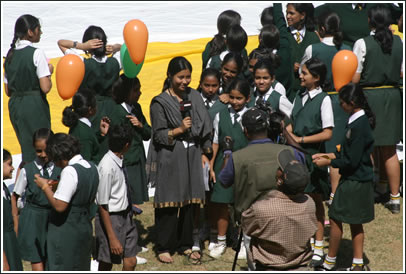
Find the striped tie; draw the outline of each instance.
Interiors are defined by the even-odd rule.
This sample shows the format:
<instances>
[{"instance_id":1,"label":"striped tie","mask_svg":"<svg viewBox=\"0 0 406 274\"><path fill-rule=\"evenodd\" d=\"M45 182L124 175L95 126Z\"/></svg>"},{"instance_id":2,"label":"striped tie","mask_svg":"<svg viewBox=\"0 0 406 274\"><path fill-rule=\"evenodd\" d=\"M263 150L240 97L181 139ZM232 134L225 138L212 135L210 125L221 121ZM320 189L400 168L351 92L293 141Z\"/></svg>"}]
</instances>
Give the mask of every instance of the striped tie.
<instances>
[{"instance_id":1,"label":"striped tie","mask_svg":"<svg viewBox=\"0 0 406 274\"><path fill-rule=\"evenodd\" d=\"M301 43L301 37L299 32L297 31L295 34L296 38L296 42L299 43Z\"/></svg>"}]
</instances>

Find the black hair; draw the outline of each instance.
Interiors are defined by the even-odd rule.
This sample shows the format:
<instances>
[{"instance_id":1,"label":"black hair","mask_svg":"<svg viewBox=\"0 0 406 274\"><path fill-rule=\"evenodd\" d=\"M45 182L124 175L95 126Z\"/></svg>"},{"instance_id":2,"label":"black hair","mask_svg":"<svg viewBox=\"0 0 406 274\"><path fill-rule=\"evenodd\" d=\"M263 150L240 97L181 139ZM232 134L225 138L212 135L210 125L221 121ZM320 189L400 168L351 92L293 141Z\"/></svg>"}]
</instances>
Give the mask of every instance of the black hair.
<instances>
[{"instance_id":1,"label":"black hair","mask_svg":"<svg viewBox=\"0 0 406 274\"><path fill-rule=\"evenodd\" d=\"M29 30L33 31L38 27L40 27L40 23L38 18L34 16L29 14L27 14L20 16L17 20L14 29L14 34L13 39L6 57L5 63L8 64L10 63L15 49L16 47L16 43L18 39L22 39L27 35L28 31Z\"/></svg>"},{"instance_id":2,"label":"black hair","mask_svg":"<svg viewBox=\"0 0 406 274\"><path fill-rule=\"evenodd\" d=\"M3 149L3 162L5 162L12 158L12 157L9 151L5 149Z\"/></svg>"},{"instance_id":3,"label":"black hair","mask_svg":"<svg viewBox=\"0 0 406 274\"><path fill-rule=\"evenodd\" d=\"M78 140L75 136L63 133L57 133L47 140L46 153L50 161L56 162L62 160L70 161L75 155L80 154L80 145Z\"/></svg>"},{"instance_id":4,"label":"black hair","mask_svg":"<svg viewBox=\"0 0 406 274\"><path fill-rule=\"evenodd\" d=\"M281 57L272 51L279 49L280 44L280 34L278 28L274 25L265 25L261 30L259 36L259 44L258 48L262 50L263 52L263 56L267 57L267 58L271 59L273 65L275 69L279 67L281 63Z\"/></svg>"},{"instance_id":5,"label":"black hair","mask_svg":"<svg viewBox=\"0 0 406 274\"><path fill-rule=\"evenodd\" d=\"M325 12L319 17L318 22L318 28L319 32L323 37L326 35L333 36L333 42L338 51L341 47L343 39L343 34L340 30L340 18L337 13L333 12Z\"/></svg>"},{"instance_id":6,"label":"black hair","mask_svg":"<svg viewBox=\"0 0 406 274\"><path fill-rule=\"evenodd\" d=\"M237 66L237 74L238 74L242 71L243 67L244 64L243 59L239 53L231 52L229 52L224 58L222 62L221 67L222 67L226 64L231 61L235 62Z\"/></svg>"},{"instance_id":7,"label":"black hair","mask_svg":"<svg viewBox=\"0 0 406 274\"><path fill-rule=\"evenodd\" d=\"M273 7L271 6L266 8L262 11L260 18L261 24L263 26L270 24L274 24L273 11Z\"/></svg>"},{"instance_id":8,"label":"black hair","mask_svg":"<svg viewBox=\"0 0 406 274\"><path fill-rule=\"evenodd\" d=\"M339 89L339 98L347 104L352 104L353 102L354 107L360 108L364 110L366 115L367 115L371 128L374 129L376 124L375 114L372 111L364 94L362 87L358 84L352 83L351 82Z\"/></svg>"},{"instance_id":9,"label":"black hair","mask_svg":"<svg viewBox=\"0 0 406 274\"><path fill-rule=\"evenodd\" d=\"M315 30L314 19L314 8L313 4L309 3L290 3L286 4L289 5L293 6L296 11L302 14L304 13L305 15L304 21L300 23L305 26L307 31L313 31Z\"/></svg>"},{"instance_id":10,"label":"black hair","mask_svg":"<svg viewBox=\"0 0 406 274\"><path fill-rule=\"evenodd\" d=\"M175 57L169 62L167 72L167 77L164 82L162 92L163 92L169 88L170 88L172 83L171 82L172 77L181 71L186 69L192 72L192 66L190 62L184 57L180 56L176 57Z\"/></svg>"},{"instance_id":11,"label":"black hair","mask_svg":"<svg viewBox=\"0 0 406 274\"><path fill-rule=\"evenodd\" d=\"M319 78L318 85L323 88L325 83L327 71L327 67L326 66L320 59L313 57L312 57L304 63L312 76L315 77L319 76Z\"/></svg>"},{"instance_id":12,"label":"black hair","mask_svg":"<svg viewBox=\"0 0 406 274\"><path fill-rule=\"evenodd\" d=\"M255 64L254 69L254 77L255 75L256 70L261 69L266 69L272 78L273 77L275 76L275 69L273 64L271 60L267 59L259 59L257 63Z\"/></svg>"},{"instance_id":13,"label":"black hair","mask_svg":"<svg viewBox=\"0 0 406 274\"><path fill-rule=\"evenodd\" d=\"M248 99L250 95L250 91L251 91L249 83L244 79L235 78L227 87L227 92L229 95L232 90L238 90L248 101Z\"/></svg>"},{"instance_id":14,"label":"black hair","mask_svg":"<svg viewBox=\"0 0 406 274\"><path fill-rule=\"evenodd\" d=\"M390 10L383 5L379 4L369 9L368 14L370 28L375 28L375 33L374 38L380 46L382 50L385 54L390 54L392 50L393 39L393 35L389 29L391 15Z\"/></svg>"},{"instance_id":15,"label":"black hair","mask_svg":"<svg viewBox=\"0 0 406 274\"><path fill-rule=\"evenodd\" d=\"M218 55L226 49L226 43L225 36L227 32L232 25L240 25L241 21L241 17L239 13L235 11L231 10L228 10L224 11L218 16L217 21L217 26L218 32L210 42L211 48L211 50L209 54L209 58L213 56Z\"/></svg>"},{"instance_id":16,"label":"black hair","mask_svg":"<svg viewBox=\"0 0 406 274\"><path fill-rule=\"evenodd\" d=\"M242 52L246 46L248 41L248 37L247 34L243 28L239 25L234 25L229 28L229 29L226 34L226 44L229 51L234 52Z\"/></svg>"},{"instance_id":17,"label":"black hair","mask_svg":"<svg viewBox=\"0 0 406 274\"><path fill-rule=\"evenodd\" d=\"M124 124L120 125L115 125L110 128L109 127L108 136L108 145L110 150L117 153L122 152L126 144L131 144L132 138L131 128L127 124Z\"/></svg>"},{"instance_id":18,"label":"black hair","mask_svg":"<svg viewBox=\"0 0 406 274\"><path fill-rule=\"evenodd\" d=\"M47 141L50 137L51 138L54 134L52 130L48 128L40 128L34 132L32 142L33 142L33 146L35 146L35 142L42 139Z\"/></svg>"},{"instance_id":19,"label":"black hair","mask_svg":"<svg viewBox=\"0 0 406 274\"><path fill-rule=\"evenodd\" d=\"M120 75L120 76L114 83L112 87L113 97L113 98L117 104L120 104L127 101L130 95L132 90L135 88L140 87L140 81L137 77L131 78L127 77L124 73Z\"/></svg>"},{"instance_id":20,"label":"black hair","mask_svg":"<svg viewBox=\"0 0 406 274\"><path fill-rule=\"evenodd\" d=\"M85 31L83 35L82 42L84 43L92 39L97 39L102 40L103 44L103 46L99 48L93 49L84 52L94 55L99 58L104 57L106 54L107 37L103 29L102 28L97 26L91 25Z\"/></svg>"},{"instance_id":21,"label":"black hair","mask_svg":"<svg viewBox=\"0 0 406 274\"><path fill-rule=\"evenodd\" d=\"M282 122L285 118L287 116L280 111L273 111L269 116L269 122L268 135L273 142L276 143L280 143L279 138L281 138L281 134L283 133L282 126Z\"/></svg>"},{"instance_id":22,"label":"black hair","mask_svg":"<svg viewBox=\"0 0 406 274\"><path fill-rule=\"evenodd\" d=\"M221 72L218 70L214 68L207 68L203 70L201 74L199 85L197 89L199 91L201 91L201 87L200 87L205 78L209 76L214 76L218 81L220 86L221 80Z\"/></svg>"},{"instance_id":23,"label":"black hair","mask_svg":"<svg viewBox=\"0 0 406 274\"><path fill-rule=\"evenodd\" d=\"M73 97L71 106L67 106L63 111L62 118L62 123L66 126L70 128L76 126L80 118L85 117L89 114L89 108L96 108L96 95L94 91L90 89L84 88L80 88Z\"/></svg>"}]
</instances>

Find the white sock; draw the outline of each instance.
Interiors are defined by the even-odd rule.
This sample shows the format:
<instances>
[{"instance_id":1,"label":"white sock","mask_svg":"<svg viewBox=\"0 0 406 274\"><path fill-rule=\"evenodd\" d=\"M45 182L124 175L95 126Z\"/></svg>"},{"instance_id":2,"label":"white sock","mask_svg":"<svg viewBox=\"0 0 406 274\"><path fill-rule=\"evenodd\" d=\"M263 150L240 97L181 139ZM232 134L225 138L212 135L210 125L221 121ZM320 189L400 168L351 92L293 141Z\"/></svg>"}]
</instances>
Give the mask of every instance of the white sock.
<instances>
[{"instance_id":1,"label":"white sock","mask_svg":"<svg viewBox=\"0 0 406 274\"><path fill-rule=\"evenodd\" d=\"M218 244L224 244L225 246L226 242L226 235L220 236L221 235L217 235L217 238Z\"/></svg>"},{"instance_id":2,"label":"white sock","mask_svg":"<svg viewBox=\"0 0 406 274\"><path fill-rule=\"evenodd\" d=\"M400 204L400 193L396 194L398 195L394 195L390 194L390 197L391 203L396 204Z\"/></svg>"},{"instance_id":3,"label":"white sock","mask_svg":"<svg viewBox=\"0 0 406 274\"><path fill-rule=\"evenodd\" d=\"M364 265L363 260L363 258L353 258L352 267L359 266L363 267L362 266Z\"/></svg>"},{"instance_id":4,"label":"white sock","mask_svg":"<svg viewBox=\"0 0 406 274\"><path fill-rule=\"evenodd\" d=\"M334 267L336 263L336 258L338 257L329 257L327 254L326 257L323 263L323 267L330 270Z\"/></svg>"},{"instance_id":5,"label":"white sock","mask_svg":"<svg viewBox=\"0 0 406 274\"><path fill-rule=\"evenodd\" d=\"M312 258L314 260L322 260L319 258L324 256L324 249L323 251L324 246L324 242L323 240L321 241L316 240L315 242L315 246L313 252L314 254Z\"/></svg>"}]
</instances>

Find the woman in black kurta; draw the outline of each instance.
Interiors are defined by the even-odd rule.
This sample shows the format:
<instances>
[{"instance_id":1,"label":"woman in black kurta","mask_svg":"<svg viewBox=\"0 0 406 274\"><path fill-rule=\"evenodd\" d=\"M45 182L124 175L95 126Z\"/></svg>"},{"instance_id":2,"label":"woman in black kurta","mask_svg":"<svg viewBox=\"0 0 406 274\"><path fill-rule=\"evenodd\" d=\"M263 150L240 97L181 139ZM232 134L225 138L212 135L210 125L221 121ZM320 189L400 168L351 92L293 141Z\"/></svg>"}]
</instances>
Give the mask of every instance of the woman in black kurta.
<instances>
[{"instance_id":1,"label":"woman in black kurta","mask_svg":"<svg viewBox=\"0 0 406 274\"><path fill-rule=\"evenodd\" d=\"M156 186L154 201L157 238L156 246L159 260L168 263L174 262L169 254L177 249L185 254L190 254L193 243L192 237L193 217L192 204L205 204L205 189L203 179L202 161L209 163L204 153L212 145L210 140L212 129L211 121L200 94L196 91L188 87L191 80L192 65L183 57L175 57L169 62L167 77L161 94L153 98L150 106L151 110L152 140L150 144L147 161L147 169L148 181ZM194 260L199 258L199 254L192 254Z\"/></svg>"},{"instance_id":2,"label":"woman in black kurta","mask_svg":"<svg viewBox=\"0 0 406 274\"><path fill-rule=\"evenodd\" d=\"M350 224L353 243L353 262L351 270L363 270L363 251L364 233L362 224L370 222L374 219L374 207L373 174L372 164L370 156L373 150L374 138L373 139L372 129L375 125L375 121L361 87L356 84L350 83L340 89L339 97L342 108L350 115L345 132L345 138L341 145L340 152L324 154L317 154L313 155L313 162L319 166L323 166L330 165L340 170L341 178L329 211L330 223L331 223L330 234L330 242L328 255L322 267L331 270L335 264L335 258L338 252L339 246L343 231L342 222Z\"/></svg>"}]
</instances>

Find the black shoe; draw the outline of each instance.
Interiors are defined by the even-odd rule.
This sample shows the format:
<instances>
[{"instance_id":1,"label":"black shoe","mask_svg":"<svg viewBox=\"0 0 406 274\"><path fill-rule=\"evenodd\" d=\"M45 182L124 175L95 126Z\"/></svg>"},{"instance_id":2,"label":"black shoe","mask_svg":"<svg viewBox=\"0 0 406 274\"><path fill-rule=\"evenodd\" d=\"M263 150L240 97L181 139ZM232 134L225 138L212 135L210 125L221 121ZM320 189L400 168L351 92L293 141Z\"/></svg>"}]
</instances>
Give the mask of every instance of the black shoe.
<instances>
[{"instance_id":1,"label":"black shoe","mask_svg":"<svg viewBox=\"0 0 406 274\"><path fill-rule=\"evenodd\" d=\"M334 271L335 269L335 267L331 268L333 269L329 269L323 266L325 265L323 263L322 265L314 267L314 271Z\"/></svg>"},{"instance_id":2,"label":"black shoe","mask_svg":"<svg viewBox=\"0 0 406 274\"><path fill-rule=\"evenodd\" d=\"M319 257L320 259L318 260L312 259L310 263L309 262L309 267L314 268L322 266L323 262L324 262L324 258L321 256L317 254L313 254L313 256L315 255Z\"/></svg>"},{"instance_id":3,"label":"black shoe","mask_svg":"<svg viewBox=\"0 0 406 274\"><path fill-rule=\"evenodd\" d=\"M384 204L385 208L389 209L393 214L397 214L400 213L400 203L393 203L391 199L390 201L389 201Z\"/></svg>"}]
</instances>

